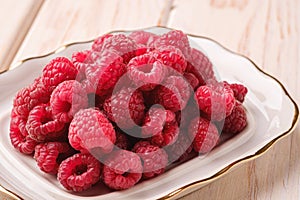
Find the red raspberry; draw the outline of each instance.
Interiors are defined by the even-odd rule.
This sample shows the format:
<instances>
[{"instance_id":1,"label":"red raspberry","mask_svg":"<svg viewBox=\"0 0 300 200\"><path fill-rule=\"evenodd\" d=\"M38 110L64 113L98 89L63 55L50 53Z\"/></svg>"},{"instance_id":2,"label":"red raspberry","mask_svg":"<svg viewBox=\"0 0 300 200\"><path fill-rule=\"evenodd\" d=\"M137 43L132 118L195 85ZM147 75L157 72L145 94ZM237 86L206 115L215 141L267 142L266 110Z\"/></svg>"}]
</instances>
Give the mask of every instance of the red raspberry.
<instances>
[{"instance_id":1,"label":"red raspberry","mask_svg":"<svg viewBox=\"0 0 300 200\"><path fill-rule=\"evenodd\" d=\"M105 184L110 188L116 190L120 190L127 189L135 185L141 178L143 169L140 157L136 154L132 152L124 150L119 150L109 154L107 159L105 161L102 173L102 177Z\"/></svg>"},{"instance_id":2,"label":"red raspberry","mask_svg":"<svg viewBox=\"0 0 300 200\"><path fill-rule=\"evenodd\" d=\"M242 131L247 125L247 117L246 112L242 104L237 102L231 114L225 118L223 130L223 132L228 133L236 134Z\"/></svg>"},{"instance_id":3,"label":"red raspberry","mask_svg":"<svg viewBox=\"0 0 300 200\"><path fill-rule=\"evenodd\" d=\"M226 82L224 82L225 86L226 84L229 85L232 90L234 94L235 99L242 103L243 103L246 95L248 91L248 90L244 85L235 83L231 84L230 84Z\"/></svg>"},{"instance_id":4,"label":"red raspberry","mask_svg":"<svg viewBox=\"0 0 300 200\"><path fill-rule=\"evenodd\" d=\"M105 34L95 39L92 45L92 49L93 51L97 51L100 52L102 48L104 41L109 38L113 36L112 34Z\"/></svg>"},{"instance_id":5,"label":"red raspberry","mask_svg":"<svg viewBox=\"0 0 300 200\"><path fill-rule=\"evenodd\" d=\"M116 130L116 139L115 146L121 149L128 150L129 148L130 142L126 134L119 130Z\"/></svg>"},{"instance_id":6,"label":"red raspberry","mask_svg":"<svg viewBox=\"0 0 300 200\"><path fill-rule=\"evenodd\" d=\"M24 127L20 129L20 128L20 124L24 124L24 119L16 114L17 113L12 112L12 114L10 124L10 132L9 134L11 142L15 149L16 149L20 152L26 154L30 154L34 151L35 147L37 144L37 142L31 138L29 136L25 128ZM21 125L21 126L25 126L23 125Z\"/></svg>"},{"instance_id":7,"label":"red raspberry","mask_svg":"<svg viewBox=\"0 0 300 200\"><path fill-rule=\"evenodd\" d=\"M140 31L134 31L131 33L130 33L128 37L135 41L138 44L142 44L146 46L148 46L152 43L158 38L160 37L152 33L143 31L142 30Z\"/></svg>"},{"instance_id":8,"label":"red raspberry","mask_svg":"<svg viewBox=\"0 0 300 200\"><path fill-rule=\"evenodd\" d=\"M169 73L174 74L174 70L175 70L181 74L185 71L187 64L184 56L181 51L177 48L173 46L160 46L159 48L154 51L153 52L154 56L159 60L160 60L166 67L167 65ZM169 68L173 68L171 69L169 69Z\"/></svg>"},{"instance_id":9,"label":"red raspberry","mask_svg":"<svg viewBox=\"0 0 300 200\"><path fill-rule=\"evenodd\" d=\"M68 190L71 190L75 192L80 192L86 190L96 183L100 180L101 170L101 166L100 162L91 155L90 154L86 154L78 153L66 159L59 165L57 177L58 181Z\"/></svg>"},{"instance_id":10,"label":"red raspberry","mask_svg":"<svg viewBox=\"0 0 300 200\"><path fill-rule=\"evenodd\" d=\"M64 57L58 57L52 60L44 67L42 77L42 81L45 86L49 91L53 91L57 85L66 80L75 80L78 72L70 60Z\"/></svg>"},{"instance_id":11,"label":"red raspberry","mask_svg":"<svg viewBox=\"0 0 300 200\"><path fill-rule=\"evenodd\" d=\"M161 104L166 109L170 110L174 112L184 109L189 99L191 89L188 82L182 77L178 76L169 76L164 82L161 86L159 86L155 89L154 96L155 103Z\"/></svg>"},{"instance_id":12,"label":"red raspberry","mask_svg":"<svg viewBox=\"0 0 300 200\"><path fill-rule=\"evenodd\" d=\"M30 97L33 99L38 99L39 103L48 103L50 99L51 92L45 87L42 81L42 77L37 77L39 78L35 79L33 83L29 86L30 92Z\"/></svg>"},{"instance_id":13,"label":"red raspberry","mask_svg":"<svg viewBox=\"0 0 300 200\"><path fill-rule=\"evenodd\" d=\"M114 129L112 125L101 111L90 108L88 109L83 109L77 112L74 117L69 127L69 133L68 137L71 145L74 149L79 150L85 153L89 151L96 154L105 154L111 152L114 146L116 139L116 134Z\"/></svg>"},{"instance_id":14,"label":"red raspberry","mask_svg":"<svg viewBox=\"0 0 300 200\"><path fill-rule=\"evenodd\" d=\"M119 56L122 56L124 63L127 64L131 58L132 58L135 56L135 52L138 46L137 45L132 39L123 34L116 34L104 40L103 43L101 50L102 51L108 50L112 50L116 51Z\"/></svg>"},{"instance_id":15,"label":"red raspberry","mask_svg":"<svg viewBox=\"0 0 300 200\"><path fill-rule=\"evenodd\" d=\"M233 92L230 87L221 83L216 83L218 84L209 84L202 86L199 87L195 93L195 99L198 103L200 110L207 114L210 119L219 121L223 119L231 113L233 108L235 104L235 100Z\"/></svg>"},{"instance_id":16,"label":"red raspberry","mask_svg":"<svg viewBox=\"0 0 300 200\"><path fill-rule=\"evenodd\" d=\"M109 98L105 100L103 108L104 108L106 114L110 120L116 123L119 128L124 129L128 129L133 128L136 124L139 125L141 124L144 117L144 112L145 108L144 101L142 93L138 90L134 90L131 88L124 88L115 93Z\"/></svg>"},{"instance_id":17,"label":"red raspberry","mask_svg":"<svg viewBox=\"0 0 300 200\"><path fill-rule=\"evenodd\" d=\"M76 80L81 81L85 79L86 77L85 71L87 67L93 63L93 59L92 61L90 57L91 51L89 50L84 50L86 51L81 51L73 53L72 56L72 61L74 65L78 72L78 74L76 78Z\"/></svg>"},{"instance_id":18,"label":"red raspberry","mask_svg":"<svg viewBox=\"0 0 300 200\"><path fill-rule=\"evenodd\" d=\"M217 129L215 125L206 119L201 117L196 117L196 118L192 120L189 126L189 134L191 139L193 139L193 148L196 152L203 153L207 153L211 151L217 144L219 140L219 134Z\"/></svg>"},{"instance_id":19,"label":"red raspberry","mask_svg":"<svg viewBox=\"0 0 300 200\"><path fill-rule=\"evenodd\" d=\"M68 157L72 151L71 148L68 143L54 142L49 142L47 143L39 144L35 147L35 151L34 158L37 162L38 167L43 171L47 173L53 174L57 174L58 168L60 163L63 159L64 158Z\"/></svg>"},{"instance_id":20,"label":"red raspberry","mask_svg":"<svg viewBox=\"0 0 300 200\"><path fill-rule=\"evenodd\" d=\"M169 31L169 32L162 35L156 40L155 39L154 46L156 48L158 48L162 46L173 46L179 49L183 54L186 58L190 53L190 47L188 38L186 34L179 30L171 30L173 31Z\"/></svg>"},{"instance_id":21,"label":"red raspberry","mask_svg":"<svg viewBox=\"0 0 300 200\"><path fill-rule=\"evenodd\" d=\"M150 140L151 143L160 147L167 146L172 144L177 140L179 132L179 128L178 127L177 122L172 122L174 123L166 123L164 126L163 130L160 132L151 137Z\"/></svg>"},{"instance_id":22,"label":"red raspberry","mask_svg":"<svg viewBox=\"0 0 300 200\"><path fill-rule=\"evenodd\" d=\"M118 81L121 76L126 72L126 67L123 61L122 57L121 57L113 51L105 51L100 53L100 58L92 65L86 68L86 75L88 80L89 90L87 90L87 93L91 93L91 92L95 93L100 96L107 95L114 87Z\"/></svg>"},{"instance_id":23,"label":"red raspberry","mask_svg":"<svg viewBox=\"0 0 300 200\"><path fill-rule=\"evenodd\" d=\"M189 137L184 130L180 130L182 131L180 132L177 140L173 144L166 147L166 152L168 153L169 161L172 162L181 161L185 161L191 152L193 148L192 142Z\"/></svg>"},{"instance_id":24,"label":"red raspberry","mask_svg":"<svg viewBox=\"0 0 300 200\"><path fill-rule=\"evenodd\" d=\"M133 152L137 153L140 157L142 161L143 165L143 177L146 179L154 177L164 173L166 167L168 163L168 156L164 149L162 149L155 145L153 145L146 141L141 141L137 143L136 143L132 150Z\"/></svg>"},{"instance_id":25,"label":"red raspberry","mask_svg":"<svg viewBox=\"0 0 300 200\"><path fill-rule=\"evenodd\" d=\"M199 81L198 79L193 73L185 72L183 75L185 79L189 82L190 86L195 90L197 89L199 85Z\"/></svg>"},{"instance_id":26,"label":"red raspberry","mask_svg":"<svg viewBox=\"0 0 300 200\"><path fill-rule=\"evenodd\" d=\"M198 78L200 85L204 85L211 79L216 79L214 75L213 66L207 56L206 56L200 51L196 49L192 48L191 51L191 53L188 58L187 56L188 64L186 70L188 72L193 74Z\"/></svg>"},{"instance_id":27,"label":"red raspberry","mask_svg":"<svg viewBox=\"0 0 300 200\"><path fill-rule=\"evenodd\" d=\"M87 95L82 86L79 82L72 80L68 80L70 81L65 81L58 85L53 92L51 96L50 102L50 106L52 110L53 117L61 122L66 123L70 122L75 114L75 113L81 109L86 108L88 105L88 99Z\"/></svg>"},{"instance_id":28,"label":"red raspberry","mask_svg":"<svg viewBox=\"0 0 300 200\"><path fill-rule=\"evenodd\" d=\"M53 138L57 138L63 135L65 132L64 127L65 129L65 124L62 122L53 119L52 116L51 108L46 104L40 104L32 109L29 114L26 126L26 128L30 137L35 140L39 142L42 142L49 139Z\"/></svg>"},{"instance_id":29,"label":"red raspberry","mask_svg":"<svg viewBox=\"0 0 300 200\"><path fill-rule=\"evenodd\" d=\"M141 87L139 88L144 91L148 91L153 90L156 86L162 82L165 76L165 66L154 57L153 55L149 54L145 54L131 59L127 66L128 70L128 75L130 79L134 82L137 87Z\"/></svg>"}]
</instances>

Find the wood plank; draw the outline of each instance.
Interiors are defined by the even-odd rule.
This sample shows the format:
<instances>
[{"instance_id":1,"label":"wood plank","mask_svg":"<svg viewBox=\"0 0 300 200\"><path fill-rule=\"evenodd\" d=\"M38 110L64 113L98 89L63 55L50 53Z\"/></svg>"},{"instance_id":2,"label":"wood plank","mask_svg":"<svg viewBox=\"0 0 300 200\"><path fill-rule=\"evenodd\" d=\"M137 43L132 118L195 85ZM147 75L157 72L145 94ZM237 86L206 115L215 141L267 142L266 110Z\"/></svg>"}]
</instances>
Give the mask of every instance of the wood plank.
<instances>
[{"instance_id":1,"label":"wood plank","mask_svg":"<svg viewBox=\"0 0 300 200\"><path fill-rule=\"evenodd\" d=\"M82 41L92 39L101 34L118 29L134 29L157 25L163 25L166 21L171 4L170 0L163 1L159 0L150 1L146 0L79 0L75 1L71 0L53 0L45 2L31 29L13 62L29 57L44 54L57 48L63 44L78 41Z\"/></svg>"},{"instance_id":2,"label":"wood plank","mask_svg":"<svg viewBox=\"0 0 300 200\"><path fill-rule=\"evenodd\" d=\"M254 0L212 0L208 1L188 0L175 0L168 24L171 27L181 29L189 33L207 36L216 40L227 47L233 50L248 56L267 72L278 78L287 88L296 101L300 102L300 34L300 5L298 0L276 1L268 0L264 1ZM265 154L254 161L242 165L220 179L191 194L184 197L183 200L192 199L276 199L299 199L300 162L299 158L300 152L299 140L300 126L289 136L280 141Z\"/></svg>"},{"instance_id":3,"label":"wood plank","mask_svg":"<svg viewBox=\"0 0 300 200\"><path fill-rule=\"evenodd\" d=\"M0 6L1 4L0 13L0 23L1 27L0 36L0 50L1 48L0 57L0 72L4 70L8 67L15 55L26 34L34 19L36 14L38 11L43 1L44 0L21 0L23 1L13 0L8 1L4 0L0 0Z\"/></svg>"}]
</instances>

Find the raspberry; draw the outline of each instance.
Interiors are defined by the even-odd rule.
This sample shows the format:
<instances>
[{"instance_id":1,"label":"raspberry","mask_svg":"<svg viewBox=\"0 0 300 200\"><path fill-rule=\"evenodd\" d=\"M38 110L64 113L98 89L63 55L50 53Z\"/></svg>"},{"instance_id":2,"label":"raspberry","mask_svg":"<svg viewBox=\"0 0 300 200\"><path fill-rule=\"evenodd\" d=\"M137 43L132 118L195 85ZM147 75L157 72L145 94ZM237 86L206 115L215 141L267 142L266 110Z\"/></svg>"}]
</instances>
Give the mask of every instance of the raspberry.
<instances>
[{"instance_id":1,"label":"raspberry","mask_svg":"<svg viewBox=\"0 0 300 200\"><path fill-rule=\"evenodd\" d=\"M33 83L29 86L30 90L30 96L32 99L36 99L40 102L38 103L48 103L50 99L51 92L45 87L42 81L42 77L37 77L39 78L35 79Z\"/></svg>"},{"instance_id":2,"label":"raspberry","mask_svg":"<svg viewBox=\"0 0 300 200\"><path fill-rule=\"evenodd\" d=\"M242 131L247 125L247 117L246 112L242 104L237 102L231 114L225 118L223 130L223 132L228 133L236 134Z\"/></svg>"},{"instance_id":3,"label":"raspberry","mask_svg":"<svg viewBox=\"0 0 300 200\"><path fill-rule=\"evenodd\" d=\"M152 33L143 31L132 31L134 32L130 33L128 37L135 41L138 44L142 44L146 46L148 46L152 43L158 38L160 37Z\"/></svg>"},{"instance_id":4,"label":"raspberry","mask_svg":"<svg viewBox=\"0 0 300 200\"><path fill-rule=\"evenodd\" d=\"M113 36L112 34L106 34L104 35L103 35L95 39L93 43L92 48L93 51L97 51L100 52L102 48L104 41L109 38Z\"/></svg>"},{"instance_id":5,"label":"raspberry","mask_svg":"<svg viewBox=\"0 0 300 200\"><path fill-rule=\"evenodd\" d=\"M78 72L70 60L64 57L58 57L52 60L44 67L42 77L42 81L45 86L49 91L53 91L57 85L66 80L75 80Z\"/></svg>"},{"instance_id":6,"label":"raspberry","mask_svg":"<svg viewBox=\"0 0 300 200\"><path fill-rule=\"evenodd\" d=\"M115 146L121 149L127 150L128 148L129 150L129 144L130 146L129 142L130 142L126 134L119 130L116 130L116 139Z\"/></svg>"},{"instance_id":7,"label":"raspberry","mask_svg":"<svg viewBox=\"0 0 300 200\"><path fill-rule=\"evenodd\" d=\"M53 117L59 121L65 123L67 123L71 121L76 112L88 106L88 100L87 95L84 90L82 86L79 82L72 80L68 80L70 81L65 81L59 84L54 90L51 96L50 102L50 106L52 110Z\"/></svg>"},{"instance_id":8,"label":"raspberry","mask_svg":"<svg viewBox=\"0 0 300 200\"><path fill-rule=\"evenodd\" d=\"M90 86L86 88L92 88L88 90L87 89L87 93L96 92L96 94L100 96L107 95L114 87L118 81L121 76L126 72L126 66L124 65L122 57L121 57L113 51L105 51L101 53L100 54L100 58L92 65L87 68L86 69L87 82Z\"/></svg>"},{"instance_id":9,"label":"raspberry","mask_svg":"<svg viewBox=\"0 0 300 200\"><path fill-rule=\"evenodd\" d=\"M155 39L154 46L156 48L158 48L162 46L173 46L179 49L183 54L186 58L190 53L190 48L189 41L187 37L182 31L178 30L171 30L173 31L169 31L169 32L162 35L156 40Z\"/></svg>"},{"instance_id":10,"label":"raspberry","mask_svg":"<svg viewBox=\"0 0 300 200\"><path fill-rule=\"evenodd\" d=\"M242 103L243 103L246 95L248 91L248 90L244 85L235 83L231 84L230 84L226 82L224 82L225 86L226 84L229 85L232 90L234 94L235 99Z\"/></svg>"},{"instance_id":11,"label":"raspberry","mask_svg":"<svg viewBox=\"0 0 300 200\"><path fill-rule=\"evenodd\" d=\"M209 84L202 86L199 87L195 93L195 99L198 103L200 110L207 114L210 119L219 121L223 119L231 113L233 108L235 104L235 100L233 92L230 87L221 83L216 83L218 84Z\"/></svg>"},{"instance_id":12,"label":"raspberry","mask_svg":"<svg viewBox=\"0 0 300 200\"><path fill-rule=\"evenodd\" d=\"M168 162L168 156L164 149L160 149L157 145L153 145L146 141L141 141L137 143L136 143L132 150L133 152L137 153L140 157L142 161L143 165L143 178L147 179L150 178L157 176L163 173L164 173L166 167Z\"/></svg>"},{"instance_id":13,"label":"raspberry","mask_svg":"<svg viewBox=\"0 0 300 200\"><path fill-rule=\"evenodd\" d=\"M196 49L192 48L191 51L191 53L188 58L187 56L188 64L186 70L188 72L193 74L198 78L200 85L204 85L211 79L216 79L214 75L213 66L207 56L206 56L200 51Z\"/></svg>"},{"instance_id":14,"label":"raspberry","mask_svg":"<svg viewBox=\"0 0 300 200\"><path fill-rule=\"evenodd\" d=\"M136 124L139 125L141 124L144 117L144 112L145 108L144 101L142 93L138 90L134 90L131 88L124 88L115 93L109 98L105 100L103 108L104 108L106 114L110 120L114 122L122 129L128 129L133 128Z\"/></svg>"},{"instance_id":15,"label":"raspberry","mask_svg":"<svg viewBox=\"0 0 300 200\"><path fill-rule=\"evenodd\" d=\"M174 112L184 109L187 103L190 96L190 93L191 89L188 82L182 77L178 76L170 76L164 81L163 85L159 86L155 89L154 96L155 103L161 104L166 109L170 110Z\"/></svg>"},{"instance_id":16,"label":"raspberry","mask_svg":"<svg viewBox=\"0 0 300 200\"><path fill-rule=\"evenodd\" d=\"M135 185L141 178L143 169L140 157L136 154L132 152L124 150L117 150L119 151L112 152L105 161L105 164L103 168L102 175L103 180L106 185L110 188L116 190L120 190L127 189Z\"/></svg>"},{"instance_id":17,"label":"raspberry","mask_svg":"<svg viewBox=\"0 0 300 200\"><path fill-rule=\"evenodd\" d=\"M193 148L192 143L188 136L184 130L181 130L179 134L178 139L173 144L166 147L166 150L168 154L169 160L171 162L182 161L186 160L188 156L191 152Z\"/></svg>"},{"instance_id":18,"label":"raspberry","mask_svg":"<svg viewBox=\"0 0 300 200\"><path fill-rule=\"evenodd\" d=\"M91 51L90 50L86 50L84 51L76 52L72 54L72 61L74 65L78 72L78 74L76 78L76 80L81 81L85 79L86 78L85 71L87 67L93 63L89 56L91 53Z\"/></svg>"},{"instance_id":19,"label":"raspberry","mask_svg":"<svg viewBox=\"0 0 300 200\"><path fill-rule=\"evenodd\" d=\"M139 88L144 91L148 91L153 90L156 86L162 82L165 76L165 66L154 57L153 55L149 54L145 54L131 59L127 66L128 70L128 75L130 79L134 82L137 87L141 87Z\"/></svg>"},{"instance_id":20,"label":"raspberry","mask_svg":"<svg viewBox=\"0 0 300 200\"><path fill-rule=\"evenodd\" d=\"M189 126L189 131L190 139L193 139L193 148L196 152L203 153L207 153L211 151L217 144L219 140L219 134L217 129L215 125L206 119L201 117L196 117L196 118L192 120Z\"/></svg>"},{"instance_id":21,"label":"raspberry","mask_svg":"<svg viewBox=\"0 0 300 200\"><path fill-rule=\"evenodd\" d=\"M38 167L43 171L47 173L53 174L57 174L58 168L61 161L68 156L69 156L72 151L70 146L66 143L56 142L49 142L47 143L39 144L35 147L35 151L34 158L37 162Z\"/></svg>"},{"instance_id":22,"label":"raspberry","mask_svg":"<svg viewBox=\"0 0 300 200\"><path fill-rule=\"evenodd\" d=\"M88 154L86 154L78 153L62 161L63 162L59 165L57 177L58 181L68 190L71 190L75 192L80 192L86 190L96 183L100 180L101 170L101 165L98 160L93 157L92 155Z\"/></svg>"},{"instance_id":23,"label":"raspberry","mask_svg":"<svg viewBox=\"0 0 300 200\"><path fill-rule=\"evenodd\" d=\"M172 122L174 123L166 123L164 126L163 130L160 132L151 137L150 140L151 143L160 147L167 146L172 144L177 140L179 132L179 130L178 126L176 122Z\"/></svg>"},{"instance_id":24,"label":"raspberry","mask_svg":"<svg viewBox=\"0 0 300 200\"><path fill-rule=\"evenodd\" d=\"M153 52L154 56L159 60L166 66L175 70L181 74L185 71L187 64L184 56L180 50L173 46L160 46L159 48L154 51ZM173 70L168 69L169 73L173 74Z\"/></svg>"},{"instance_id":25,"label":"raspberry","mask_svg":"<svg viewBox=\"0 0 300 200\"><path fill-rule=\"evenodd\" d=\"M129 60L135 56L135 52L138 46L137 45L132 39L128 37L123 34L115 34L117 35L113 35L104 40L102 46L101 51L108 50L112 50L116 51L119 56L122 56L124 62L126 65L129 61Z\"/></svg>"},{"instance_id":26,"label":"raspberry","mask_svg":"<svg viewBox=\"0 0 300 200\"><path fill-rule=\"evenodd\" d=\"M185 79L189 82L190 86L195 90L197 89L199 85L199 81L198 79L193 73L185 72L183 75Z\"/></svg>"},{"instance_id":27,"label":"raspberry","mask_svg":"<svg viewBox=\"0 0 300 200\"><path fill-rule=\"evenodd\" d=\"M10 126L10 132L9 134L11 142L14 148L16 149L20 152L26 154L30 154L34 151L35 147L37 144L37 142L31 138L29 136L25 128L20 129L20 124L23 124L25 120L13 112L11 117Z\"/></svg>"},{"instance_id":28,"label":"raspberry","mask_svg":"<svg viewBox=\"0 0 300 200\"><path fill-rule=\"evenodd\" d=\"M142 135L147 136L152 136L157 134L163 131L163 130L165 123L170 123L175 121L175 115L172 111L159 108L152 107L148 112L145 117L144 122L144 124L142 128Z\"/></svg>"},{"instance_id":29,"label":"raspberry","mask_svg":"<svg viewBox=\"0 0 300 200\"><path fill-rule=\"evenodd\" d=\"M103 113L97 110L90 108L88 109L83 109L77 112L74 117L69 127L69 133L68 137L71 145L74 149L79 150L85 153L89 151L96 154L105 154L111 152L114 146L116 139L116 134L114 129L112 125L108 120Z\"/></svg>"}]
</instances>

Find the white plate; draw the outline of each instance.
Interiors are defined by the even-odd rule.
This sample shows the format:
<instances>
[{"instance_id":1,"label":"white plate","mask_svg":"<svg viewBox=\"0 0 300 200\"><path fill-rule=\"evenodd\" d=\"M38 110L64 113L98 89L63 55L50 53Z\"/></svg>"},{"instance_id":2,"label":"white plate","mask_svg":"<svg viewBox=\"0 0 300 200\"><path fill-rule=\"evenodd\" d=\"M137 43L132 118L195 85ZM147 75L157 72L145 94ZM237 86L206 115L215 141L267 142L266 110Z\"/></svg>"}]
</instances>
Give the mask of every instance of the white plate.
<instances>
[{"instance_id":1,"label":"white plate","mask_svg":"<svg viewBox=\"0 0 300 200\"><path fill-rule=\"evenodd\" d=\"M240 82L247 86L249 91L244 104L247 110L248 120L248 126L242 133L224 143L216 148L205 157L198 157L180 165L153 179L138 184L127 190L108 193L101 185L97 186L85 193L79 195L65 191L54 177L41 173L32 157L21 154L14 150L9 139L9 117L12 106L12 100L16 92L21 88L31 83L36 76L40 75L43 66L55 57L60 56L70 57L73 52L90 48L91 41L67 45L54 52L47 55L26 60L17 68L0 75L0 131L1 135L0 148L0 185L24 199L54 200L61 199L67 200L74 199L87 199L91 200L114 199L141 199L176 198L197 189L221 176L231 168L241 162L255 158L263 153L278 140L292 131L298 120L298 107L279 81L262 71L250 60L226 49L216 42L210 39L196 36L188 36L192 46L202 49L213 63L219 77L230 82ZM171 30L161 27L153 27L145 30L158 34Z\"/></svg>"}]
</instances>

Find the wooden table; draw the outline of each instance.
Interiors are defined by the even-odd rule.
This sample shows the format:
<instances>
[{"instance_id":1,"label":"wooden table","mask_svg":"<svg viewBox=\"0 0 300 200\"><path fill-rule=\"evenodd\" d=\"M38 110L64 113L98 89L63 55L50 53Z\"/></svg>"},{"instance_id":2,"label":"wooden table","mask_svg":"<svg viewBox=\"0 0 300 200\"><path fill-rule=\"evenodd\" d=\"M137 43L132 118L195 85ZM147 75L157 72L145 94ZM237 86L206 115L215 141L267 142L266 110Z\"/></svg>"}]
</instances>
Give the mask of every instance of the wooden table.
<instances>
[{"instance_id":1,"label":"wooden table","mask_svg":"<svg viewBox=\"0 0 300 200\"><path fill-rule=\"evenodd\" d=\"M92 39L99 35L115 29L133 29L159 25L167 26L173 28L181 29L185 32L210 37L232 50L248 56L258 64L263 70L279 79L285 86L298 103L300 99L300 0L286 0L282 1L266 0L153 0L44 0L0 0L0 23L1 27L0 36L0 69L4 69L10 65L14 66L18 60L47 53L62 45L67 43ZM299 125L294 132L280 141L258 159L240 165L226 175L195 192L181 199L230 199L270 199L274 200L291 199L300 199L300 130Z\"/></svg>"}]
</instances>

